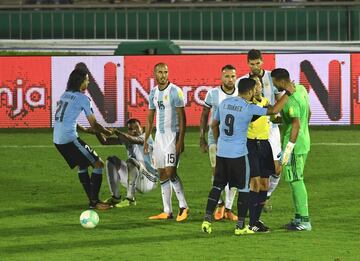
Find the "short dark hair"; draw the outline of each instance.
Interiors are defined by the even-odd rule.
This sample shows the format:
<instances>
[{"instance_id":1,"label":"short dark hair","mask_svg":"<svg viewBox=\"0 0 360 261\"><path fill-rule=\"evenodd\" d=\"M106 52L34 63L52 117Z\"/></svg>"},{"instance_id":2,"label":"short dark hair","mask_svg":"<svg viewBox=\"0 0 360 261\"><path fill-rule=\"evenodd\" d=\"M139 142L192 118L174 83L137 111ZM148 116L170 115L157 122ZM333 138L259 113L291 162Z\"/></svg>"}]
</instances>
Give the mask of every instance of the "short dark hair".
<instances>
[{"instance_id":1,"label":"short dark hair","mask_svg":"<svg viewBox=\"0 0 360 261\"><path fill-rule=\"evenodd\" d=\"M249 51L247 55L247 59L248 61L251 60L261 59L262 61L262 55L260 50L253 49Z\"/></svg>"},{"instance_id":2,"label":"short dark hair","mask_svg":"<svg viewBox=\"0 0 360 261\"><path fill-rule=\"evenodd\" d=\"M78 92L80 91L80 87L86 78L86 76L88 73L87 71L82 68L76 67L71 73L68 80L66 90L69 91L74 92Z\"/></svg>"},{"instance_id":3,"label":"short dark hair","mask_svg":"<svg viewBox=\"0 0 360 261\"><path fill-rule=\"evenodd\" d=\"M238 83L237 87L240 94L243 94L254 88L256 84L256 81L252 79L248 78L242 78Z\"/></svg>"},{"instance_id":4,"label":"short dark hair","mask_svg":"<svg viewBox=\"0 0 360 261\"><path fill-rule=\"evenodd\" d=\"M290 76L288 71L286 69L282 68L277 68L273 70L272 69L271 76L271 77L276 79L277 80L290 80Z\"/></svg>"},{"instance_id":5,"label":"short dark hair","mask_svg":"<svg viewBox=\"0 0 360 261\"><path fill-rule=\"evenodd\" d=\"M221 70L221 71L228 70L236 70L236 69L233 65L229 64L226 64L228 65L223 66Z\"/></svg>"},{"instance_id":6,"label":"short dark hair","mask_svg":"<svg viewBox=\"0 0 360 261\"><path fill-rule=\"evenodd\" d=\"M135 118L132 118L128 120L127 121L126 125L137 123L141 126L141 124L140 120L139 120Z\"/></svg>"}]
</instances>

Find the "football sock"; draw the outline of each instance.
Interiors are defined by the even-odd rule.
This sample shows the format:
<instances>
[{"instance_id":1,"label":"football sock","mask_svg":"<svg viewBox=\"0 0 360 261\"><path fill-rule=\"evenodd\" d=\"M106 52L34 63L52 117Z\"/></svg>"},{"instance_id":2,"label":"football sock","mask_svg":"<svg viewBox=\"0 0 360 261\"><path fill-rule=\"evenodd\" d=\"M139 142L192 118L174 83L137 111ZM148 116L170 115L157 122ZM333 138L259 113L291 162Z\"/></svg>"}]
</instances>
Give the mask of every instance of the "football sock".
<instances>
[{"instance_id":1,"label":"football sock","mask_svg":"<svg viewBox=\"0 0 360 261\"><path fill-rule=\"evenodd\" d=\"M102 181L102 168L93 168L93 174L92 172L90 181L91 183L91 190L92 198L91 196L92 202L98 202L99 200L99 192L101 187Z\"/></svg>"},{"instance_id":2,"label":"football sock","mask_svg":"<svg viewBox=\"0 0 360 261\"><path fill-rule=\"evenodd\" d=\"M256 221L260 220L260 217L264 206L267 198L267 191L260 191L258 195L257 213L256 219L258 220Z\"/></svg>"},{"instance_id":3,"label":"football sock","mask_svg":"<svg viewBox=\"0 0 360 261\"><path fill-rule=\"evenodd\" d=\"M297 181L290 183L290 184L294 193L295 198L297 207L297 209L296 213L298 213L302 216L300 217L307 217L309 216L308 207L308 200L306 187L303 180L299 180L301 181Z\"/></svg>"},{"instance_id":4,"label":"football sock","mask_svg":"<svg viewBox=\"0 0 360 261\"><path fill-rule=\"evenodd\" d=\"M161 186L162 200L163 202L164 212L168 214L172 213L172 204L171 200L172 192L170 181L171 180L167 179L160 182Z\"/></svg>"},{"instance_id":5,"label":"football sock","mask_svg":"<svg viewBox=\"0 0 360 261\"><path fill-rule=\"evenodd\" d=\"M274 191L278 185L280 180L280 176L278 176L274 174L269 177L269 188L267 194L268 197L272 196L271 195Z\"/></svg>"},{"instance_id":6,"label":"football sock","mask_svg":"<svg viewBox=\"0 0 360 261\"><path fill-rule=\"evenodd\" d=\"M109 187L111 194L114 198L120 198L120 193L118 184L120 182L118 173L114 164L107 160L106 163L106 167L107 179Z\"/></svg>"},{"instance_id":7,"label":"football sock","mask_svg":"<svg viewBox=\"0 0 360 261\"><path fill-rule=\"evenodd\" d=\"M238 195L237 208L238 206L238 226L241 228L245 227L244 226L245 219L248 209L249 193L247 192L239 192Z\"/></svg>"},{"instance_id":8,"label":"football sock","mask_svg":"<svg viewBox=\"0 0 360 261\"><path fill-rule=\"evenodd\" d=\"M88 174L88 170L87 168L85 169L79 169L78 174L79 179L81 184L82 184L84 190L90 202L91 198L91 186L90 179Z\"/></svg>"},{"instance_id":9,"label":"football sock","mask_svg":"<svg viewBox=\"0 0 360 261\"><path fill-rule=\"evenodd\" d=\"M133 200L135 196L136 184L137 179L139 175L139 171L138 171L137 167L130 163L127 164L128 168L128 174L127 193L127 198Z\"/></svg>"},{"instance_id":10,"label":"football sock","mask_svg":"<svg viewBox=\"0 0 360 261\"><path fill-rule=\"evenodd\" d=\"M221 191L222 193L223 188L215 186L213 186L209 194L206 209L205 220L206 220L207 216L210 220L207 220L207 221L211 222L211 219L217 205L218 201L220 197Z\"/></svg>"},{"instance_id":11,"label":"football sock","mask_svg":"<svg viewBox=\"0 0 360 261\"><path fill-rule=\"evenodd\" d=\"M172 179L171 177L171 184L175 192L177 198L179 202L179 207L182 208L187 208L188 206L186 201L182 184L180 177L176 174L175 175Z\"/></svg>"},{"instance_id":12,"label":"football sock","mask_svg":"<svg viewBox=\"0 0 360 261\"><path fill-rule=\"evenodd\" d=\"M224 190L223 190L220 196L217 204L220 205L224 204L224 202L223 198ZM213 174L211 177L211 183L213 187L214 178Z\"/></svg>"},{"instance_id":13,"label":"football sock","mask_svg":"<svg viewBox=\"0 0 360 261\"><path fill-rule=\"evenodd\" d=\"M249 224L250 226L254 226L258 220L257 219L258 201L259 201L258 199L259 193L252 191L250 191L249 196Z\"/></svg>"},{"instance_id":14,"label":"football sock","mask_svg":"<svg viewBox=\"0 0 360 261\"><path fill-rule=\"evenodd\" d=\"M225 192L225 208L231 210L233 205L233 204L236 194L237 189L235 187L231 188L229 188L229 185L227 185L224 190Z\"/></svg>"}]
</instances>

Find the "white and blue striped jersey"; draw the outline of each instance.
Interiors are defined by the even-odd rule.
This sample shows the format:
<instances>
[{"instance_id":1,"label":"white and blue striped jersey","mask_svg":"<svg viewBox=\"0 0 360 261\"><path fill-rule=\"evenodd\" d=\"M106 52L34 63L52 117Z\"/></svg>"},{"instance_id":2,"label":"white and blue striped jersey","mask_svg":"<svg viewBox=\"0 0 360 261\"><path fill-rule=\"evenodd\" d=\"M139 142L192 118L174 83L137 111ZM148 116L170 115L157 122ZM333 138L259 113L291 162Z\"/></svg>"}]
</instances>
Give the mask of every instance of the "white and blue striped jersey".
<instances>
[{"instance_id":1,"label":"white and blue striped jersey","mask_svg":"<svg viewBox=\"0 0 360 261\"><path fill-rule=\"evenodd\" d=\"M53 142L56 144L65 144L74 141L79 136L76 130L77 124L77 119L82 111L84 111L85 115L88 116L94 113L91 104L91 99L84 94L80 92L75 92L65 91L62 95L57 103L57 108L55 114L54 128L53 137Z\"/></svg>"},{"instance_id":2,"label":"white and blue striped jersey","mask_svg":"<svg viewBox=\"0 0 360 261\"><path fill-rule=\"evenodd\" d=\"M276 87L274 85L272 81L271 75L271 71L263 70L263 75L260 79L261 83L262 81L263 91L263 96L269 100L270 104L270 105L274 105L276 102L275 95L279 94L280 93ZM235 86L237 87L238 83L241 80L239 79L247 78L251 75L249 74L247 74L237 79Z\"/></svg>"},{"instance_id":3,"label":"white and blue striped jersey","mask_svg":"<svg viewBox=\"0 0 360 261\"><path fill-rule=\"evenodd\" d=\"M211 112L210 116L210 120L209 124L211 125L211 122L215 112L220 103L226 98L238 96L238 90L239 89L235 88L231 94L227 94L222 88L222 86L219 86L208 90L204 102L204 106L211 108L210 112ZM208 134L208 144L215 144L215 141L213 135L212 129L210 127Z\"/></svg>"},{"instance_id":4,"label":"white and blue striped jersey","mask_svg":"<svg viewBox=\"0 0 360 261\"><path fill-rule=\"evenodd\" d=\"M244 156L248 154L247 145L247 136L249 123L254 115L258 115L262 116L267 114L267 109L251 103L240 97L230 97L221 102L214 114L214 119L220 122L219 129L219 135L217 145L217 156L228 158L236 158Z\"/></svg>"},{"instance_id":5,"label":"white and blue striped jersey","mask_svg":"<svg viewBox=\"0 0 360 261\"><path fill-rule=\"evenodd\" d=\"M149 109L156 109L156 131L163 134L168 133L175 133L179 132L179 123L178 116L176 112L176 108L184 107L184 102L183 93L181 89L177 86L171 83L169 83L167 87L163 90L159 90L158 86L155 86L151 91L149 97Z\"/></svg>"},{"instance_id":6,"label":"white and blue striped jersey","mask_svg":"<svg viewBox=\"0 0 360 261\"><path fill-rule=\"evenodd\" d=\"M130 144L126 145L127 153L129 158L134 158L140 162L147 170L149 172L155 175L155 176L159 176L156 169L153 164L153 140L151 136L150 136L148 140L149 149L149 153L147 154L144 153L144 146L141 144ZM145 139L145 133L144 133L140 135L140 138Z\"/></svg>"}]
</instances>

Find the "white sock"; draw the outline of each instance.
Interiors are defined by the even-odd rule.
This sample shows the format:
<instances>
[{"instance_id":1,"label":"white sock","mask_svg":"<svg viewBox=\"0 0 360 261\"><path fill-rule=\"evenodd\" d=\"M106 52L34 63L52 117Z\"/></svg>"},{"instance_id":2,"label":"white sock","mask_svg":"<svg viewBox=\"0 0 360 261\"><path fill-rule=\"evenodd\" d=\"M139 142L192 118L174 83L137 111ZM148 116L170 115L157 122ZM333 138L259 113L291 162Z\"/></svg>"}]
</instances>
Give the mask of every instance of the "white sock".
<instances>
[{"instance_id":1,"label":"white sock","mask_svg":"<svg viewBox=\"0 0 360 261\"><path fill-rule=\"evenodd\" d=\"M267 193L267 197L270 197L272 193L273 191L274 193L274 191L278 185L280 180L280 176L272 175L269 178L269 188Z\"/></svg>"},{"instance_id":2,"label":"white sock","mask_svg":"<svg viewBox=\"0 0 360 261\"><path fill-rule=\"evenodd\" d=\"M171 184L176 194L176 196L179 202L179 207L182 208L187 208L188 206L185 197L183 189L182 183L179 176L176 175L174 179L172 181L171 179Z\"/></svg>"},{"instance_id":3,"label":"white sock","mask_svg":"<svg viewBox=\"0 0 360 261\"><path fill-rule=\"evenodd\" d=\"M117 171L115 166L110 161L106 161L106 167L105 165L107 179L110 191L112 196L118 198L120 198L120 194L119 187L118 185L120 181L119 179L119 175Z\"/></svg>"},{"instance_id":4,"label":"white sock","mask_svg":"<svg viewBox=\"0 0 360 261\"><path fill-rule=\"evenodd\" d=\"M170 181L169 179L167 180L161 181L161 188L162 198L163 202L164 212L168 214L172 213L172 204L171 200L172 192Z\"/></svg>"},{"instance_id":5,"label":"white sock","mask_svg":"<svg viewBox=\"0 0 360 261\"><path fill-rule=\"evenodd\" d=\"M234 200L236 195L237 189L235 187L230 189L229 190L229 186L228 184L225 188L225 208L231 210L233 205Z\"/></svg>"},{"instance_id":6,"label":"white sock","mask_svg":"<svg viewBox=\"0 0 360 261\"><path fill-rule=\"evenodd\" d=\"M137 168L132 164L127 164L128 166L128 182L127 191L127 195L126 197L133 200L135 197L136 182L139 175L139 172Z\"/></svg>"}]
</instances>

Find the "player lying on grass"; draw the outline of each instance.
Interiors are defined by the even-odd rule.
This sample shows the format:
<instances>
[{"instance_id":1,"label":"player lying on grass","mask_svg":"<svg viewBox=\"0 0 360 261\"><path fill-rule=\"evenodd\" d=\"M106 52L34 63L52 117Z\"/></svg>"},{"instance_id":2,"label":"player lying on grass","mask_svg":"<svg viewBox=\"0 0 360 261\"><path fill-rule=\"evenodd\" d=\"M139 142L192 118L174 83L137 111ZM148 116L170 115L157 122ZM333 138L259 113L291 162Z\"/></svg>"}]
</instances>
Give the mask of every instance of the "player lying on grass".
<instances>
[{"instance_id":1,"label":"player lying on grass","mask_svg":"<svg viewBox=\"0 0 360 261\"><path fill-rule=\"evenodd\" d=\"M127 122L127 134L116 129L114 131L115 136L107 137L104 135L96 135L101 144L106 145L125 145L128 156L128 160L123 160L114 155L107 158L106 165L106 172L111 195L105 202L109 203L117 207L127 207L132 205L136 205L135 196L135 191L137 190L142 193L146 193L156 188L159 179L157 171L152 164L152 146L153 141L151 137L148 139L149 149L149 154L144 154L143 144L144 140L144 134L139 119L129 119ZM127 188L126 198L121 201L121 198L119 186L120 184ZM85 129L85 132L92 133L92 129Z\"/></svg>"}]
</instances>

